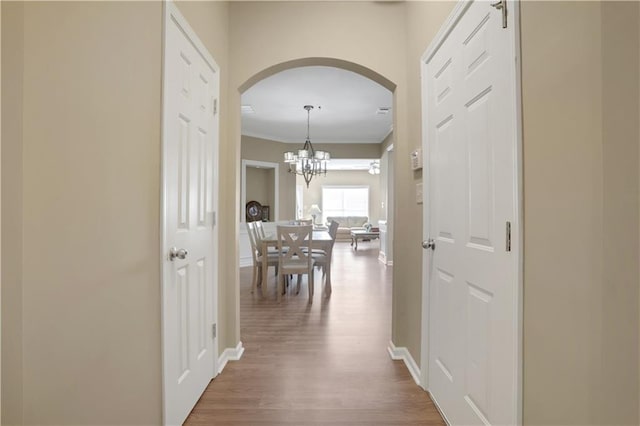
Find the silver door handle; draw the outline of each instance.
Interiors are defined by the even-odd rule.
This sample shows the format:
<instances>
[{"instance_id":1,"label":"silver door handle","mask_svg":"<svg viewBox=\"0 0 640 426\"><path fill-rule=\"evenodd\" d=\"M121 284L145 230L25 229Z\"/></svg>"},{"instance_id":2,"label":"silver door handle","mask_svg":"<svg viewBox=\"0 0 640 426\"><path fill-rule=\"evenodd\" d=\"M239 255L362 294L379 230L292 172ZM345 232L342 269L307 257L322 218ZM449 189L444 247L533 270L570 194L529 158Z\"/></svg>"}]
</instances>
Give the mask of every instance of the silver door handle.
<instances>
[{"instance_id":1,"label":"silver door handle","mask_svg":"<svg viewBox=\"0 0 640 426\"><path fill-rule=\"evenodd\" d=\"M507 2L506 0L502 0L495 3L491 3L490 5L496 9L502 11L502 26L503 28L507 28L507 13L508 15L507 6Z\"/></svg>"},{"instance_id":2,"label":"silver door handle","mask_svg":"<svg viewBox=\"0 0 640 426\"><path fill-rule=\"evenodd\" d=\"M432 239L430 238L427 240L422 241L422 247L425 249L430 249L435 250L435 241Z\"/></svg>"},{"instance_id":3,"label":"silver door handle","mask_svg":"<svg viewBox=\"0 0 640 426\"><path fill-rule=\"evenodd\" d=\"M183 249L178 249L177 247L173 247L170 249L169 256L169 260L172 261L176 259L176 258L180 259L184 259L186 258L188 254L187 250Z\"/></svg>"}]
</instances>

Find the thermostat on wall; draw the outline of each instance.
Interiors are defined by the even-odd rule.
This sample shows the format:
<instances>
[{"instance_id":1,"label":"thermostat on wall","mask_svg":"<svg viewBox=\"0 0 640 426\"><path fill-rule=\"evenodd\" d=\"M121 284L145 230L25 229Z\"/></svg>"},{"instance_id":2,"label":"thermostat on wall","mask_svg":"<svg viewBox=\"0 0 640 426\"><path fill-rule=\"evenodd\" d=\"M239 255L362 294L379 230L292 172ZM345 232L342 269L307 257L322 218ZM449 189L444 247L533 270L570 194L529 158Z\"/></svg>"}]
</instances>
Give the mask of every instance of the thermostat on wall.
<instances>
[{"instance_id":1,"label":"thermostat on wall","mask_svg":"<svg viewBox=\"0 0 640 426\"><path fill-rule=\"evenodd\" d=\"M411 167L413 170L417 170L422 169L423 165L422 153L422 149L419 148L410 153L411 161Z\"/></svg>"}]
</instances>

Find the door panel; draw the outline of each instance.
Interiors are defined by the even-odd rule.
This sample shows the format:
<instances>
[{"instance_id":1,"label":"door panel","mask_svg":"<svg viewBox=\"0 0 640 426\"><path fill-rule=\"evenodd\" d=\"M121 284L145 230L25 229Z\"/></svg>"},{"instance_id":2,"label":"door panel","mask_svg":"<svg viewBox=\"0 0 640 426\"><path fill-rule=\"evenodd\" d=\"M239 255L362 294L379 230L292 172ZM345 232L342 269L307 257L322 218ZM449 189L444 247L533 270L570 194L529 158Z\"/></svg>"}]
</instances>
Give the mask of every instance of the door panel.
<instances>
[{"instance_id":1,"label":"door panel","mask_svg":"<svg viewBox=\"0 0 640 426\"><path fill-rule=\"evenodd\" d=\"M467 137L468 163L467 167L468 177L468 205L466 210L468 219L468 247L493 251L493 225L492 220L494 216L493 201L493 159L492 140L489 134L489 114L490 90L484 92L481 97L475 99L473 103L467 107Z\"/></svg>"},{"instance_id":2,"label":"door panel","mask_svg":"<svg viewBox=\"0 0 640 426\"><path fill-rule=\"evenodd\" d=\"M215 172L213 168L217 143L217 120L213 107L217 93L217 71L210 66L194 43L192 36L172 16L167 21L165 50L163 159L165 216L163 277L163 358L164 424L182 424L214 375L217 357L212 329L214 318L214 293L215 237L213 225L214 185ZM186 257L171 259L168 255L172 247L187 250Z\"/></svg>"},{"instance_id":3,"label":"door panel","mask_svg":"<svg viewBox=\"0 0 640 426\"><path fill-rule=\"evenodd\" d=\"M190 119L182 113L177 116L179 130L178 139L178 155L174 157L177 163L176 165L178 182L178 217L178 229L188 229L189 213L189 136L191 133Z\"/></svg>"},{"instance_id":4,"label":"door panel","mask_svg":"<svg viewBox=\"0 0 640 426\"><path fill-rule=\"evenodd\" d=\"M429 202L425 210L425 229L435 241L435 250L426 252L428 269L425 275L429 298L429 335L428 389L451 424L514 424L518 422L517 356L518 352L518 253L505 251L505 222L512 222L512 232L517 232L517 148L514 44L513 21L510 29L502 29L502 13L485 2L468 2L453 27L423 68L426 98L425 143Z\"/></svg>"},{"instance_id":5,"label":"door panel","mask_svg":"<svg viewBox=\"0 0 640 426\"><path fill-rule=\"evenodd\" d=\"M188 341L189 331L189 311L188 303L189 299L188 276L188 265L177 269L176 273L177 301L177 318L178 324L177 328L178 334L177 342L179 346L180 362L179 361L180 368L177 373L177 382L180 383L187 377L190 372L190 358Z\"/></svg>"},{"instance_id":6,"label":"door panel","mask_svg":"<svg viewBox=\"0 0 640 426\"><path fill-rule=\"evenodd\" d=\"M436 177L438 184L436 189L437 197L436 207L437 211L437 219L439 224L438 231L438 237L443 242L453 244L457 235L455 235L454 217L449 213L454 210L455 200L455 195L447 189L452 187L454 183L456 175L456 171L446 167L441 167L437 169ZM434 160L441 164L449 164L456 155L455 145L454 130L458 124L453 115L449 115L447 118L437 125L437 131L435 141Z\"/></svg>"}]
</instances>

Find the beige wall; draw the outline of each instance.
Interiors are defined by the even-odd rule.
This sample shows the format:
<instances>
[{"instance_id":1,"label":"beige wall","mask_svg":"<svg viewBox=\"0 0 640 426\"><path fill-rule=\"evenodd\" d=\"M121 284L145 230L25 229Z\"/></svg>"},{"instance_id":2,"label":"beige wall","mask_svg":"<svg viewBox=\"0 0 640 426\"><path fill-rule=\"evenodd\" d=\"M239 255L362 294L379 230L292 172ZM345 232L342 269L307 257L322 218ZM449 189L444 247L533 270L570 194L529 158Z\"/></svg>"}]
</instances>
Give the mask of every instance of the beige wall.
<instances>
[{"instance_id":1,"label":"beige wall","mask_svg":"<svg viewBox=\"0 0 640 426\"><path fill-rule=\"evenodd\" d=\"M603 162L604 182L603 212L604 258L601 308L603 316L602 329L602 393L616 397L600 399L599 416L595 417L596 423L640 424L636 405L640 394L636 378L640 372L635 364L639 358L638 343L639 324L637 320L638 310L639 281L638 218L639 184L638 141L640 137L635 120L639 113L638 83L640 51L637 35L640 29L638 17L639 2L604 2L602 7L603 121Z\"/></svg>"},{"instance_id":2,"label":"beige wall","mask_svg":"<svg viewBox=\"0 0 640 426\"><path fill-rule=\"evenodd\" d=\"M160 109L162 9L160 3L40 3L24 4L23 235L23 383L25 424L159 424L161 416L160 297L159 221L160 189Z\"/></svg>"},{"instance_id":3,"label":"beige wall","mask_svg":"<svg viewBox=\"0 0 640 426\"><path fill-rule=\"evenodd\" d=\"M326 176L317 177L311 180L308 189L306 186L303 178L298 175L297 184L303 186L303 217L310 218L309 210L312 204L317 204L322 210L322 186L338 186L342 185L363 186L369 187L369 221L376 226L380 217L380 175L372 175L365 171L339 171L328 171ZM319 217L315 219L319 224L321 220ZM320 216L326 217L324 213Z\"/></svg>"},{"instance_id":4,"label":"beige wall","mask_svg":"<svg viewBox=\"0 0 640 426\"><path fill-rule=\"evenodd\" d=\"M242 136L241 157L242 160L249 160L269 162L279 164L279 219L286 219L295 217L295 175L288 173L284 163L282 163L283 153L290 148L289 144L246 136ZM242 200L238 199L238 205L240 206L239 215L240 221L245 221L245 206L241 206ZM246 201L250 201L249 197Z\"/></svg>"},{"instance_id":5,"label":"beige wall","mask_svg":"<svg viewBox=\"0 0 640 426\"><path fill-rule=\"evenodd\" d=\"M3 271L3 372L2 376L3 424L160 424L161 414L160 298L159 232L162 3L27 3L21 16L21 5L3 2L3 99L3 119L13 124L3 127L3 166L2 217L4 250L3 262L11 266ZM226 149L227 46L228 20L226 3L178 4L221 66L221 150ZM224 318L225 292L221 285L220 312ZM224 347L225 330L221 327L221 351Z\"/></svg>"},{"instance_id":6,"label":"beige wall","mask_svg":"<svg viewBox=\"0 0 640 426\"><path fill-rule=\"evenodd\" d=\"M23 71L23 4L16 2L1 2L2 14L2 85L2 162L1 166L2 196L2 285L1 330L2 344L2 380L1 384L2 408L1 424L9 425L22 423L22 260L22 103Z\"/></svg>"},{"instance_id":7,"label":"beige wall","mask_svg":"<svg viewBox=\"0 0 640 426\"><path fill-rule=\"evenodd\" d=\"M275 219L273 215L274 214L273 209L275 205L275 188L274 179L275 169L271 169L251 167L247 167L246 172L246 194L247 202L252 201L258 201L261 205L270 207L271 220Z\"/></svg>"},{"instance_id":8,"label":"beige wall","mask_svg":"<svg viewBox=\"0 0 640 426\"><path fill-rule=\"evenodd\" d=\"M599 3L532 3L522 3L522 47L523 79L525 218L524 339L524 420L526 424L593 424L600 376L601 347L603 255L602 202L603 194L602 129L601 11Z\"/></svg>"},{"instance_id":9,"label":"beige wall","mask_svg":"<svg viewBox=\"0 0 640 426\"><path fill-rule=\"evenodd\" d=\"M334 144L336 143L326 144L319 143L314 145L314 149L319 150L327 151L331 154L331 158L336 159L376 159L380 158L381 150L381 144L374 143L366 144Z\"/></svg>"},{"instance_id":10,"label":"beige wall","mask_svg":"<svg viewBox=\"0 0 640 426\"><path fill-rule=\"evenodd\" d=\"M638 118L638 84L637 3L603 5L593 2L522 2L522 49L523 79L525 215L524 340L524 419L526 424L638 424L638 380L638 279L638 128L626 122Z\"/></svg>"},{"instance_id":11,"label":"beige wall","mask_svg":"<svg viewBox=\"0 0 640 426\"><path fill-rule=\"evenodd\" d=\"M386 137L380 145L380 205L379 220L393 220L393 213L389 214L389 208L393 208L393 206L389 206L389 200L393 201L393 189L389 190L389 186L393 184L393 176L389 181L388 176L389 172L393 173L393 154L388 151L388 149L393 143L393 132Z\"/></svg>"},{"instance_id":12,"label":"beige wall","mask_svg":"<svg viewBox=\"0 0 640 426\"><path fill-rule=\"evenodd\" d=\"M1 342L1 327L2 307L1 303L2 285L1 286L2 281L0 278L0 423L2 423L2 398L1 385L2 381L1 360L1 351L2 347ZM2 37L1 39L2 25L1 26L2 19L2 9L0 5L0 47L1 43ZM0 107L0 148L1 146L1 105ZM0 82L1 80L1 60L0 62ZM1 46L0 48L0 59L1 57ZM0 99L1 97L1 87L0 89Z\"/></svg>"}]
</instances>

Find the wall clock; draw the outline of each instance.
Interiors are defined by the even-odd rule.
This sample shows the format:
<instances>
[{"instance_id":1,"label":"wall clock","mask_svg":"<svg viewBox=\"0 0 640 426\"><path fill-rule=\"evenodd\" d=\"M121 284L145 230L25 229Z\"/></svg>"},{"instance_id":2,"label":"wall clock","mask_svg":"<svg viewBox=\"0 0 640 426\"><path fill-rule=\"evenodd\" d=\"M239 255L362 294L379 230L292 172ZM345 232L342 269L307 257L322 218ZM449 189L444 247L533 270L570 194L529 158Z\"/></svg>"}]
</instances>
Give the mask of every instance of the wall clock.
<instances>
[{"instance_id":1,"label":"wall clock","mask_svg":"<svg viewBox=\"0 0 640 426\"><path fill-rule=\"evenodd\" d=\"M247 222L257 221L258 220L262 220L262 206L259 202L255 201L249 201L246 205L246 218Z\"/></svg>"}]
</instances>

